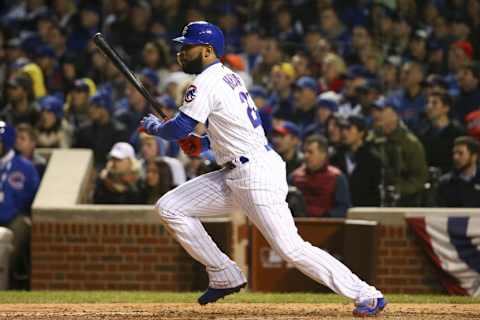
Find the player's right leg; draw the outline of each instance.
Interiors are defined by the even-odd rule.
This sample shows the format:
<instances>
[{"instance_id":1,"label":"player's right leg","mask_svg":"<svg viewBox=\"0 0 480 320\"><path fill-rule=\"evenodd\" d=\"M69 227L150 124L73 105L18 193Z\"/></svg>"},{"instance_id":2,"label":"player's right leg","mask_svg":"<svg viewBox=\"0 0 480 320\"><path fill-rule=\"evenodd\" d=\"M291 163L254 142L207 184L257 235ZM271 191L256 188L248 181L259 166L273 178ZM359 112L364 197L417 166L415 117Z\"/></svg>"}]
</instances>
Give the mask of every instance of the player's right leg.
<instances>
[{"instance_id":1,"label":"player's right leg","mask_svg":"<svg viewBox=\"0 0 480 320\"><path fill-rule=\"evenodd\" d=\"M246 278L236 264L226 255L221 251L208 234L200 221L199 217L227 214L234 208L230 190L225 183L224 170L218 170L198 177L183 184L161 197L157 202L156 207L162 221L170 232L190 255L205 266L209 276L209 288L228 289L238 287L246 283Z\"/></svg>"}]
</instances>

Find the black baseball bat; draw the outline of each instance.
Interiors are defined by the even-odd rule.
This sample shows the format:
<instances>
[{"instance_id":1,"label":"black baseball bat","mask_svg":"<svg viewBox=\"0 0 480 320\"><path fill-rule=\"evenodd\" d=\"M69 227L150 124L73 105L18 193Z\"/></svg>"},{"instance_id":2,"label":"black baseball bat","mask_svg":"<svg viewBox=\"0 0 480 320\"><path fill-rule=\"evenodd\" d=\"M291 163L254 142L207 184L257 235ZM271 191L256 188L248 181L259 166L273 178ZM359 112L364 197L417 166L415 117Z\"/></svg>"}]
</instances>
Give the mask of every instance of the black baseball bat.
<instances>
[{"instance_id":1,"label":"black baseball bat","mask_svg":"<svg viewBox=\"0 0 480 320\"><path fill-rule=\"evenodd\" d=\"M167 119L165 113L161 110L161 106L152 95L138 79L115 50L108 44L101 33L97 33L93 36L93 40L95 44L102 52L114 65L126 78L146 100L155 113L159 114L163 119Z\"/></svg>"}]
</instances>

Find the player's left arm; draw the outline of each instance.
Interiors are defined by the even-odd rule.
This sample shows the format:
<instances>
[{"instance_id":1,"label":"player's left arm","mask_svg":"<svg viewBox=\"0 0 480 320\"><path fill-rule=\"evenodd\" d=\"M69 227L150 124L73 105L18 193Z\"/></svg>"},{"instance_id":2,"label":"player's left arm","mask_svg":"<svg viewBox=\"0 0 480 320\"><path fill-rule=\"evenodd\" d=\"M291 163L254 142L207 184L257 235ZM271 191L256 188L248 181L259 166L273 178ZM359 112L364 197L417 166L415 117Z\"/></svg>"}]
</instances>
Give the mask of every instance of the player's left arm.
<instances>
[{"instance_id":1,"label":"player's left arm","mask_svg":"<svg viewBox=\"0 0 480 320\"><path fill-rule=\"evenodd\" d=\"M175 117L166 121L163 121L157 118L154 114L150 114L142 119L141 124L145 130L146 133L157 136L169 141L178 140L186 137L193 131L198 123L199 122L182 112L178 112Z\"/></svg>"},{"instance_id":2,"label":"player's left arm","mask_svg":"<svg viewBox=\"0 0 480 320\"><path fill-rule=\"evenodd\" d=\"M152 114L144 118L141 123L147 133L161 137L166 140L178 140L177 142L185 153L190 156L198 156L203 152L210 149L210 142L207 135L201 136L192 133L199 122L182 112L179 112L174 118L163 122Z\"/></svg>"}]
</instances>

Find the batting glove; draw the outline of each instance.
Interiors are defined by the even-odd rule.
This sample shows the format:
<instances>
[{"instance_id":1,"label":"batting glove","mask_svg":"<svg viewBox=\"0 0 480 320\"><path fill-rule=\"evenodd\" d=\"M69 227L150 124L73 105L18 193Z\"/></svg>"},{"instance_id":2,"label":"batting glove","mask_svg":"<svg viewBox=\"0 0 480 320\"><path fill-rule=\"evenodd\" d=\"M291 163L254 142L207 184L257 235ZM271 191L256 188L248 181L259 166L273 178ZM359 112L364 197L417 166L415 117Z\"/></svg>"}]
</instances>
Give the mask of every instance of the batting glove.
<instances>
[{"instance_id":1,"label":"batting glove","mask_svg":"<svg viewBox=\"0 0 480 320\"><path fill-rule=\"evenodd\" d=\"M178 140L178 144L185 154L192 157L197 157L204 151L208 150L210 147L210 142L207 136L199 136L195 134L191 134L183 139Z\"/></svg>"},{"instance_id":2,"label":"batting glove","mask_svg":"<svg viewBox=\"0 0 480 320\"><path fill-rule=\"evenodd\" d=\"M149 134L152 135L156 135L161 127L162 125L162 121L152 114L147 115L149 116L144 117L141 121L141 126L145 129L144 131Z\"/></svg>"}]
</instances>

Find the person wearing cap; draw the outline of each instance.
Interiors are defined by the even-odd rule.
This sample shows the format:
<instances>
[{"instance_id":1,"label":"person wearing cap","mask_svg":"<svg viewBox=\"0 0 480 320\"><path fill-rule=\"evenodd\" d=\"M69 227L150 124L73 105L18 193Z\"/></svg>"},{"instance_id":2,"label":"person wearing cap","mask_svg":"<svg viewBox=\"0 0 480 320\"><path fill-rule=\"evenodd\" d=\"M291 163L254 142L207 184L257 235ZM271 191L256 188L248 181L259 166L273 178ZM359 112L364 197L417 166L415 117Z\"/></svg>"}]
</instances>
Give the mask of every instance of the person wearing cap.
<instances>
[{"instance_id":1,"label":"person wearing cap","mask_svg":"<svg viewBox=\"0 0 480 320\"><path fill-rule=\"evenodd\" d=\"M301 144L300 129L293 123L288 121L284 121L284 122L274 127L273 130L272 140L274 148L280 155L286 164L286 169L287 177L297 168L301 165L303 160L303 156L300 149Z\"/></svg>"},{"instance_id":2,"label":"person wearing cap","mask_svg":"<svg viewBox=\"0 0 480 320\"><path fill-rule=\"evenodd\" d=\"M88 121L88 116L89 98L96 93L96 86L94 82L89 78L80 78L73 81L73 86L70 90L67 96L65 107L65 117L75 128L79 128L80 126Z\"/></svg>"},{"instance_id":3,"label":"person wearing cap","mask_svg":"<svg viewBox=\"0 0 480 320\"><path fill-rule=\"evenodd\" d=\"M428 97L426 109L426 113L428 120L428 125L420 132L419 137L425 149L427 162L429 166L439 168L443 174L449 170L453 165L451 154L453 149L454 141L456 138L465 134L465 130L454 120L450 118L450 112L453 107L453 100L446 92L432 92Z\"/></svg>"},{"instance_id":4,"label":"person wearing cap","mask_svg":"<svg viewBox=\"0 0 480 320\"><path fill-rule=\"evenodd\" d=\"M359 104L361 107L361 115L365 117L370 117L370 109L373 103L381 97L383 90L381 83L377 80L373 79L369 79L362 85L357 88L358 100Z\"/></svg>"},{"instance_id":5,"label":"person wearing cap","mask_svg":"<svg viewBox=\"0 0 480 320\"><path fill-rule=\"evenodd\" d=\"M305 128L304 133L304 137L313 134L326 134L327 128L327 122L331 115L332 115L338 111L338 103L341 99L341 95L338 94L333 91L327 91L317 96L316 103L317 101L317 109L314 122Z\"/></svg>"},{"instance_id":6,"label":"person wearing cap","mask_svg":"<svg viewBox=\"0 0 480 320\"><path fill-rule=\"evenodd\" d=\"M428 36L427 31L422 29L417 29L414 33L410 41L407 55L407 59L415 61L419 63L426 63L428 57L427 44L427 40Z\"/></svg>"},{"instance_id":7,"label":"person wearing cap","mask_svg":"<svg viewBox=\"0 0 480 320\"><path fill-rule=\"evenodd\" d=\"M338 113L343 116L346 117L353 114L361 114L361 107L359 104L358 93L357 88L365 84L366 80L372 76L365 67L361 65L351 65L347 70L344 76L345 78L343 89L341 93L342 95L342 100L343 101L339 102Z\"/></svg>"},{"instance_id":8,"label":"person wearing cap","mask_svg":"<svg viewBox=\"0 0 480 320\"><path fill-rule=\"evenodd\" d=\"M398 195L399 199L392 205L401 206L421 206L421 199L428 173L424 149L421 143L402 121L398 113L399 107L395 99L387 99L381 98L372 105L372 116L376 130L372 140L377 151L382 161L382 184L384 188L388 188Z\"/></svg>"},{"instance_id":9,"label":"person wearing cap","mask_svg":"<svg viewBox=\"0 0 480 320\"><path fill-rule=\"evenodd\" d=\"M40 117L37 126L38 135L37 138L37 146L44 148L68 148L71 146L73 133L73 128L66 119L64 119L63 101L55 96L44 96L40 101Z\"/></svg>"},{"instance_id":10,"label":"person wearing cap","mask_svg":"<svg viewBox=\"0 0 480 320\"><path fill-rule=\"evenodd\" d=\"M376 207L380 206L380 193L379 186L381 182L381 160L374 152L370 144L366 142L369 129L365 117L358 115L352 115L340 122L342 143L343 148L338 148L336 153L331 158L331 164L337 167L344 173L348 180L351 198L352 206L365 206Z\"/></svg>"},{"instance_id":11,"label":"person wearing cap","mask_svg":"<svg viewBox=\"0 0 480 320\"><path fill-rule=\"evenodd\" d=\"M293 93L292 86L295 80L295 71L291 63L281 63L273 66L271 73L271 81L272 91L269 100L269 104L273 109L273 116L276 118L286 120L290 119L293 113Z\"/></svg>"},{"instance_id":12,"label":"person wearing cap","mask_svg":"<svg viewBox=\"0 0 480 320\"><path fill-rule=\"evenodd\" d=\"M350 206L350 197L347 179L343 173L337 168L329 164L328 151L328 143L325 137L320 135L313 135L306 138L303 145L304 163L291 174L290 179L290 183L301 191L306 203L308 217L345 217L347 211Z\"/></svg>"},{"instance_id":13,"label":"person wearing cap","mask_svg":"<svg viewBox=\"0 0 480 320\"><path fill-rule=\"evenodd\" d=\"M96 92L96 94L89 98L88 116L89 120L83 124L75 131L73 148L88 148L93 150L95 167L99 169L105 165L105 156L116 142L128 140L129 135L126 128L123 124L112 118L113 107L110 92L102 90Z\"/></svg>"},{"instance_id":14,"label":"person wearing cap","mask_svg":"<svg viewBox=\"0 0 480 320\"><path fill-rule=\"evenodd\" d=\"M318 92L318 87L317 83L315 79L311 77L301 77L295 82L294 97L294 107L292 115L289 120L293 122L300 127L303 131L306 127L314 122L316 110L316 99Z\"/></svg>"},{"instance_id":15,"label":"person wearing cap","mask_svg":"<svg viewBox=\"0 0 480 320\"><path fill-rule=\"evenodd\" d=\"M36 103L32 85L32 80L28 75L24 74L19 75L16 75L9 79L6 84L6 104L0 112L0 117L13 125L17 125L21 123L27 123L35 127L39 116L39 107L37 101Z\"/></svg>"},{"instance_id":16,"label":"person wearing cap","mask_svg":"<svg viewBox=\"0 0 480 320\"><path fill-rule=\"evenodd\" d=\"M36 48L35 57L35 61L38 65L42 71L47 92L51 94L59 93L63 93L63 85L64 85L60 68L55 52L49 45L43 45Z\"/></svg>"},{"instance_id":17,"label":"person wearing cap","mask_svg":"<svg viewBox=\"0 0 480 320\"><path fill-rule=\"evenodd\" d=\"M31 206L39 186L40 180L37 172L32 163L21 155L15 152L14 147L16 136L15 128L10 124L0 120L0 226L10 229L14 234L13 251L10 257L10 288L20 290L29 290L29 282L21 279L27 279L30 271L30 256L29 251L31 224L31 219L29 218Z\"/></svg>"},{"instance_id":18,"label":"person wearing cap","mask_svg":"<svg viewBox=\"0 0 480 320\"><path fill-rule=\"evenodd\" d=\"M437 74L429 74L425 80L424 84L425 94L428 98L433 93L444 93L448 94L448 86L446 82L441 75Z\"/></svg>"},{"instance_id":19,"label":"person wearing cap","mask_svg":"<svg viewBox=\"0 0 480 320\"><path fill-rule=\"evenodd\" d=\"M135 157L135 152L132 146L126 142L116 142L113 146L108 154L108 160L105 167L101 170L96 182L93 199L95 204L141 204L143 199L140 191L140 180L141 166L139 162Z\"/></svg>"},{"instance_id":20,"label":"person wearing cap","mask_svg":"<svg viewBox=\"0 0 480 320\"><path fill-rule=\"evenodd\" d=\"M457 78L460 90L460 93L457 98L455 104L455 109L454 109L456 117L460 122L464 124L466 119L465 119L468 114L479 109L480 103L480 62L476 61L465 65L460 68L457 74Z\"/></svg>"}]
</instances>

